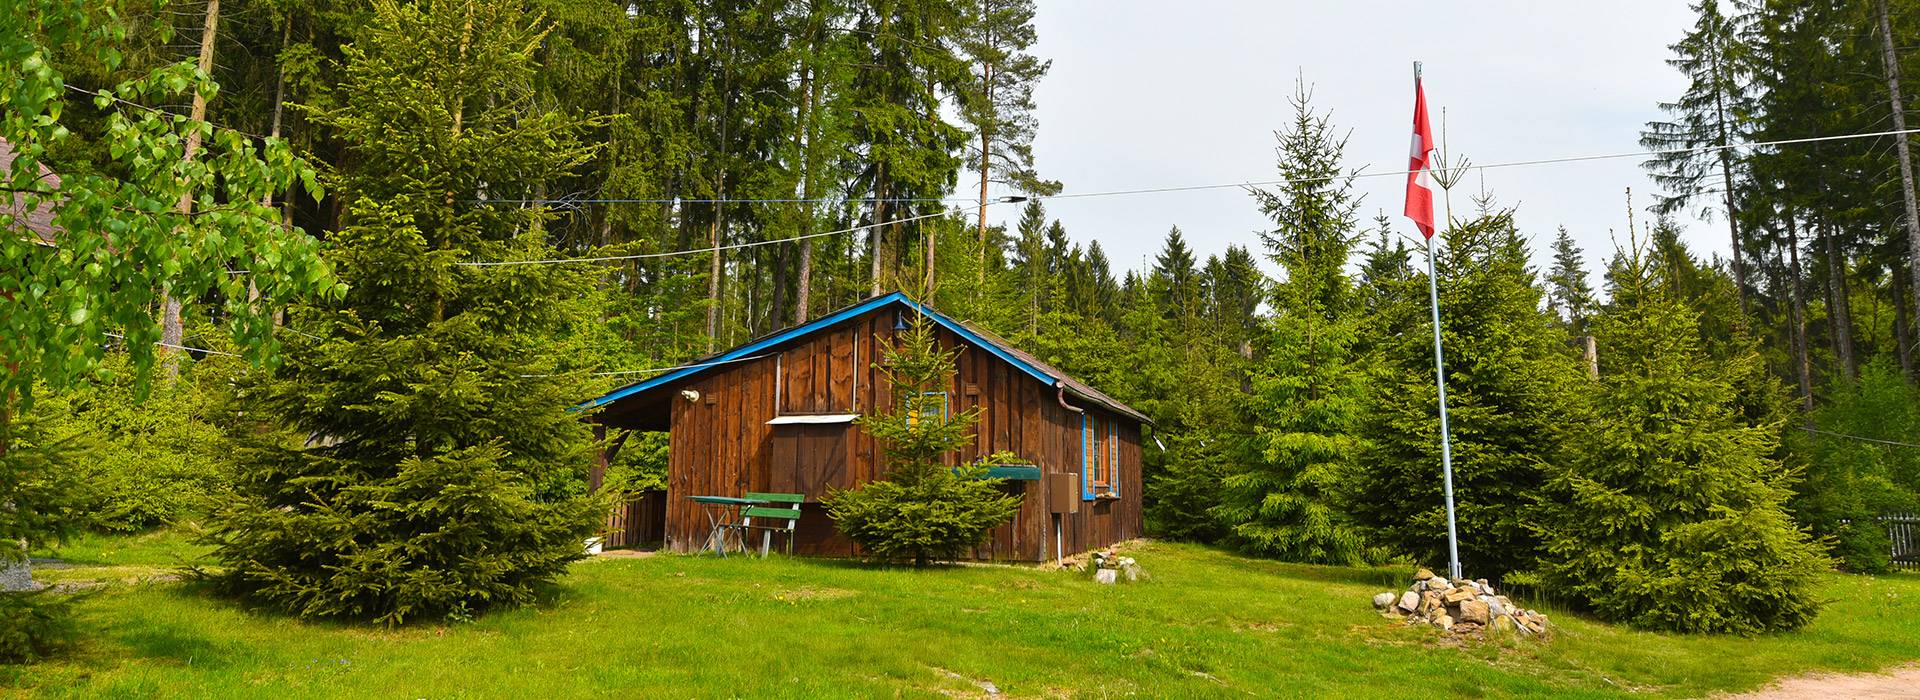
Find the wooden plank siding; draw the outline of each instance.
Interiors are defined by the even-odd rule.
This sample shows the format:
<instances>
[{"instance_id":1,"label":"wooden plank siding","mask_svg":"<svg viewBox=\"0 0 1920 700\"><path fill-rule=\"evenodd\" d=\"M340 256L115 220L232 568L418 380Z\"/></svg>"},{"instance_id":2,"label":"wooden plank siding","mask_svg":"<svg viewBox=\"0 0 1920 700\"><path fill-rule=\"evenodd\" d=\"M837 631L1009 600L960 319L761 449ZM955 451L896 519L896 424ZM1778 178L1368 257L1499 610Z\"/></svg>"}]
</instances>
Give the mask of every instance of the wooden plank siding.
<instances>
[{"instance_id":1,"label":"wooden plank siding","mask_svg":"<svg viewBox=\"0 0 1920 700\"><path fill-rule=\"evenodd\" d=\"M845 556L857 554L853 544L834 530L817 500L831 488L844 488L882 477L885 457L876 441L852 424L767 426L775 416L864 413L893 405L890 389L873 365L881 358L880 343L892 339L898 310L885 307L796 339L774 355L729 366L693 378L683 388L700 393L697 400L672 397L668 490L664 529L669 549L692 552L703 544L709 529L706 515L688 495L741 495L749 491L795 491L807 494L795 550L808 555ZM954 379L947 389L951 411L980 410L975 439L952 458L956 464L1007 449L1041 466L1045 474L1082 472L1082 416L1060 405L1057 390L943 328L938 339L944 348L959 348ZM1083 402L1072 402L1114 429L1111 442L1118 451L1119 499L1081 502L1080 513L1062 516L1062 538L1069 554L1140 536L1142 526L1139 426L1134 420ZM975 558L1038 561L1055 556L1051 517L1041 482L1010 482L1005 488L1024 497L1016 519L994 530L991 541L974 551Z\"/></svg>"}]
</instances>

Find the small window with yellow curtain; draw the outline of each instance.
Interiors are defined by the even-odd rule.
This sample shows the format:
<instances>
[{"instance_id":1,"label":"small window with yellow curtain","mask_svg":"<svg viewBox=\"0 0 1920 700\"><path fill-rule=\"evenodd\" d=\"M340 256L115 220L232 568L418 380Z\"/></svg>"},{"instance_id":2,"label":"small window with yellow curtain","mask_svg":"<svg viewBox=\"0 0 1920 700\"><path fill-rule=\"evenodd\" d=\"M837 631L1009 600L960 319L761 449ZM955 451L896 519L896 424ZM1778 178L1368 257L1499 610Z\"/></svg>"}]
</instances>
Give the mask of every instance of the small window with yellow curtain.
<instances>
[{"instance_id":1,"label":"small window with yellow curtain","mask_svg":"<svg viewBox=\"0 0 1920 700\"><path fill-rule=\"evenodd\" d=\"M930 419L944 422L949 416L948 392L923 392L919 412L908 415L908 426L916 426L921 419Z\"/></svg>"}]
</instances>

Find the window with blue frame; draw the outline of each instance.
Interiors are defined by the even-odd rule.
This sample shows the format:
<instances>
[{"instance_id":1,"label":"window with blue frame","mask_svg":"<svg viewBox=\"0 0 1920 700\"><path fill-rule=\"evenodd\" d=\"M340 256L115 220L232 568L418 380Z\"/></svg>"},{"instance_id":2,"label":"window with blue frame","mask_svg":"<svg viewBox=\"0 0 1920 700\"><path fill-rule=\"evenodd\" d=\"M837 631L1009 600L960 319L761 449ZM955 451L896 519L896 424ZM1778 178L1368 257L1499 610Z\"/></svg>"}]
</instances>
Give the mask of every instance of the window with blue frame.
<instances>
[{"instance_id":1,"label":"window with blue frame","mask_svg":"<svg viewBox=\"0 0 1920 700\"><path fill-rule=\"evenodd\" d=\"M923 392L918 413L909 416L909 425L916 425L919 420L928 419L944 422L949 416L949 396L947 392Z\"/></svg>"},{"instance_id":2,"label":"window with blue frame","mask_svg":"<svg viewBox=\"0 0 1920 700\"><path fill-rule=\"evenodd\" d=\"M1117 495L1118 456L1117 423L1089 414L1083 414L1082 457L1082 500L1091 500L1103 494Z\"/></svg>"}]
</instances>

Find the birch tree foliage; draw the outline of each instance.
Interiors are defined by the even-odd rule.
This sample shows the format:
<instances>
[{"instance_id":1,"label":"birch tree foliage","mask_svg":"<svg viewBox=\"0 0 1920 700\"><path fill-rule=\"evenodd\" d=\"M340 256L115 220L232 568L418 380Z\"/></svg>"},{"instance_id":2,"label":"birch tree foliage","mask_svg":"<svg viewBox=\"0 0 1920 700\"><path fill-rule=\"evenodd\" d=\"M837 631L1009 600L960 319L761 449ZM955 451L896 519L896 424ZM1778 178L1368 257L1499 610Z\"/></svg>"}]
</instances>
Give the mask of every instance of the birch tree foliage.
<instances>
[{"instance_id":1,"label":"birch tree foliage","mask_svg":"<svg viewBox=\"0 0 1920 700\"><path fill-rule=\"evenodd\" d=\"M89 95L69 86L50 57L55 49L85 47L103 64L118 64L125 32L110 8L69 0L7 0L0 15L0 84L6 84L6 111L0 115L0 135L16 154L4 177L16 206L0 215L8 234L0 238L1 360L12 369L0 378L0 394L29 404L35 381L55 390L96 376L107 345L123 339L137 373L150 370L161 331L152 312L161 296L216 300L238 352L256 363L269 363L276 347L270 312L290 299L312 294L337 296L344 291L318 256L314 238L283 224L277 211L259 202L297 188L319 197L314 171L279 139L260 139L143 105L183 102L193 92L211 96L219 86L189 63L174 64ZM49 150L75 140L105 142L111 162L91 172L59 174L41 166ZM98 133L75 133L67 118L81 108L107 112ZM26 231L25 212L51 211L50 243ZM191 162L182 157L190 134L203 139L202 151ZM178 208L182 199L194 203L184 214ZM249 281L260 296L249 300Z\"/></svg>"}]
</instances>

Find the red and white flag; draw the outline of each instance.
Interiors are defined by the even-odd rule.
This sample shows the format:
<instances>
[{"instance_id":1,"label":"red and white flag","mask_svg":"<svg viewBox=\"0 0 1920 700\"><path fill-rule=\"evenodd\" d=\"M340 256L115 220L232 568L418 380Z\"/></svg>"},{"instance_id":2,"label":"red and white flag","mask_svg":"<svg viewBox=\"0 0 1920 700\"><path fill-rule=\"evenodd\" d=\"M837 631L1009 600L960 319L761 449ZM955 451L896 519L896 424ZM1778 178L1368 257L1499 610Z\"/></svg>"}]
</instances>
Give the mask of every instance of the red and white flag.
<instances>
[{"instance_id":1,"label":"red and white flag","mask_svg":"<svg viewBox=\"0 0 1920 700\"><path fill-rule=\"evenodd\" d=\"M1428 240L1434 235L1433 190L1430 173L1435 149L1418 68L1416 64L1416 98L1414 110L1409 170L1404 214L1412 220Z\"/></svg>"}]
</instances>

